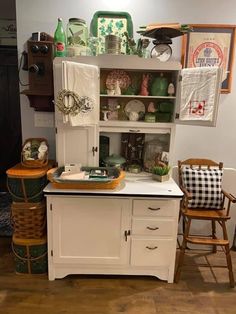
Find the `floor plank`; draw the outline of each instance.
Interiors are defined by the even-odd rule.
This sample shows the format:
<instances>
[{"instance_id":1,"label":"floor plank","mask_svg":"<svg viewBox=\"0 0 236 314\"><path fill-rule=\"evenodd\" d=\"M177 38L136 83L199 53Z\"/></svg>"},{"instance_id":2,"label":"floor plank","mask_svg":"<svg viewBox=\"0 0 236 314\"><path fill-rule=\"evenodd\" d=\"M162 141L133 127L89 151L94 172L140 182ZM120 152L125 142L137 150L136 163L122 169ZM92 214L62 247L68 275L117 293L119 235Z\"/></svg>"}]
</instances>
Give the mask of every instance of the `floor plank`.
<instances>
[{"instance_id":1,"label":"floor plank","mask_svg":"<svg viewBox=\"0 0 236 314\"><path fill-rule=\"evenodd\" d=\"M42 313L47 314L122 314L197 314L203 312L207 314L236 314L236 288L232 289L229 286L227 269L220 267L205 267L210 264L220 266L225 265L225 256L221 251L216 254L187 250L184 267L179 284L169 284L153 277L143 276L107 276L85 275L72 275L62 279L49 282L46 275L23 275L15 274L15 269L13 255L11 251L11 240L7 238L0 238L0 314L23 314L33 313L38 314ZM232 252L235 278L236 276L236 252Z\"/></svg>"}]
</instances>

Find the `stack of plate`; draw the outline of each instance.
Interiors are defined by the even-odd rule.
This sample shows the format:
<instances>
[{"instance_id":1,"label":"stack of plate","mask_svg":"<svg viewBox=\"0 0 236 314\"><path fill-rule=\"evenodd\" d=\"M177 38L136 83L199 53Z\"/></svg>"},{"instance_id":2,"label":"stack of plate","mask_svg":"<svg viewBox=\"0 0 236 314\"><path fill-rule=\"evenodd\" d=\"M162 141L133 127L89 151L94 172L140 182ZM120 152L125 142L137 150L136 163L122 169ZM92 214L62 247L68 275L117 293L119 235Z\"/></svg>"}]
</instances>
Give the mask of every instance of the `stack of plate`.
<instances>
[{"instance_id":1,"label":"stack of plate","mask_svg":"<svg viewBox=\"0 0 236 314\"><path fill-rule=\"evenodd\" d=\"M105 52L109 54L120 54L121 52L121 38L115 35L106 35L105 38Z\"/></svg>"}]
</instances>

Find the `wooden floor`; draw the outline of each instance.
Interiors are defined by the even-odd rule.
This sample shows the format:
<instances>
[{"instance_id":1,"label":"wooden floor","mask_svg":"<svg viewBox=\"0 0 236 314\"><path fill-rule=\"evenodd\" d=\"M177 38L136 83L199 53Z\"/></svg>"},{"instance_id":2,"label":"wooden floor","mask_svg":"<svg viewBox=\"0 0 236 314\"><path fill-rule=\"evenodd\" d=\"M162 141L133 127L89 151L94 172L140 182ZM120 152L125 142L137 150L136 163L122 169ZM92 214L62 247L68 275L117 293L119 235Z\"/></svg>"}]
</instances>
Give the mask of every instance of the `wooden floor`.
<instances>
[{"instance_id":1,"label":"wooden floor","mask_svg":"<svg viewBox=\"0 0 236 314\"><path fill-rule=\"evenodd\" d=\"M94 276L76 275L49 282L46 275L18 275L14 273L14 263L10 245L10 239L0 237L0 314L26 314L30 313L59 314L65 313L78 314L174 314L182 313L187 314L203 313L208 314L236 314L236 289L229 288L227 269L221 268L200 267L195 264L199 263L204 264L225 265L224 253L219 252L215 255L197 252L188 252L185 261L186 265L183 270L180 282L176 284L169 284L153 277L135 276ZM235 278L236 276L236 252L232 252Z\"/></svg>"}]
</instances>

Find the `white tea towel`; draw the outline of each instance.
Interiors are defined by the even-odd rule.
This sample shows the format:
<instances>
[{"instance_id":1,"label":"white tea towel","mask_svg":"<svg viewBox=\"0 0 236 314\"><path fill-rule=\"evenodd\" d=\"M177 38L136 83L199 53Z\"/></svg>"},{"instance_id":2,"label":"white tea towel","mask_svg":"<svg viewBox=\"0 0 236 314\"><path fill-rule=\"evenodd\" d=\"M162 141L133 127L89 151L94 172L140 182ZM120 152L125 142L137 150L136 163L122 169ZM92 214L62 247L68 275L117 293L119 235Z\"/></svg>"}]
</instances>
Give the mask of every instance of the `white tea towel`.
<instances>
[{"instance_id":1,"label":"white tea towel","mask_svg":"<svg viewBox=\"0 0 236 314\"><path fill-rule=\"evenodd\" d=\"M62 88L76 93L83 99L84 103L84 109L75 115L70 114L64 117L65 123L68 119L71 126L92 125L97 124L99 119L99 90L98 77L99 79L98 67L91 65L84 64L75 62L66 61L62 61ZM70 106L73 101L72 97L65 97L65 106ZM87 101L91 100L93 105L90 109L86 107Z\"/></svg>"},{"instance_id":2,"label":"white tea towel","mask_svg":"<svg viewBox=\"0 0 236 314\"><path fill-rule=\"evenodd\" d=\"M187 68L182 70L181 100L180 107L180 120L190 120L213 121L214 111L215 105L218 98L219 78L218 80L219 72L219 67L199 67L197 68Z\"/></svg>"}]
</instances>

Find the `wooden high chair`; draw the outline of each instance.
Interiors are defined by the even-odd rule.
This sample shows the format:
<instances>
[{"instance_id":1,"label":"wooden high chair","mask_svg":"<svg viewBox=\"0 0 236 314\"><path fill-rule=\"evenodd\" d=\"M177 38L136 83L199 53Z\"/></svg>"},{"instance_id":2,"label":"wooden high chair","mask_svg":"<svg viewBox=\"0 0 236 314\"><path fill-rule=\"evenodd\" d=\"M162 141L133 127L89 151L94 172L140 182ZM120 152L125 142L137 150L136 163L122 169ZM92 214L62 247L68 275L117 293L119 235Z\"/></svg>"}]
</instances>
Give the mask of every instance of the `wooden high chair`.
<instances>
[{"instance_id":1,"label":"wooden high chair","mask_svg":"<svg viewBox=\"0 0 236 314\"><path fill-rule=\"evenodd\" d=\"M213 252L216 253L217 246L221 246L226 255L227 265L229 273L229 279L231 288L235 285L231 258L226 226L226 221L230 219L229 213L231 204L236 202L236 198L232 195L226 192L221 188L221 184L223 171L223 162L217 163L211 160L205 159L188 159L183 161L178 161L179 184L184 194L181 204L180 214L183 219L184 232L182 244L180 249L180 253L175 276L175 282L179 281L183 263L185 251L187 243L213 246ZM207 220L211 222L212 231L211 235L203 236L194 235L190 232L192 220ZM216 224L217 222L222 229L222 237L217 239L216 232Z\"/></svg>"}]
</instances>

